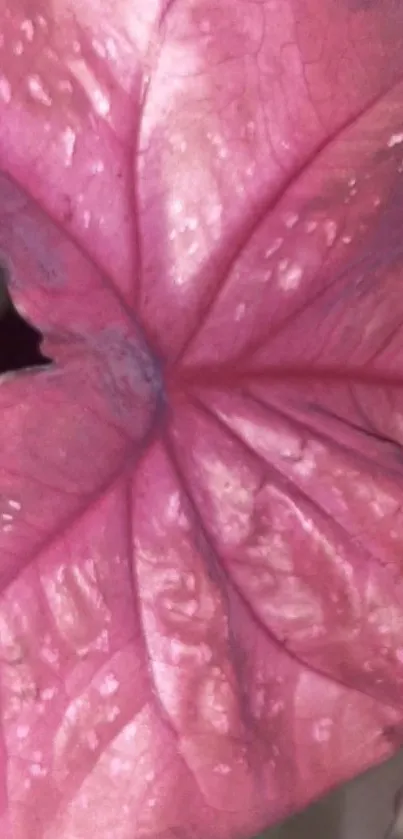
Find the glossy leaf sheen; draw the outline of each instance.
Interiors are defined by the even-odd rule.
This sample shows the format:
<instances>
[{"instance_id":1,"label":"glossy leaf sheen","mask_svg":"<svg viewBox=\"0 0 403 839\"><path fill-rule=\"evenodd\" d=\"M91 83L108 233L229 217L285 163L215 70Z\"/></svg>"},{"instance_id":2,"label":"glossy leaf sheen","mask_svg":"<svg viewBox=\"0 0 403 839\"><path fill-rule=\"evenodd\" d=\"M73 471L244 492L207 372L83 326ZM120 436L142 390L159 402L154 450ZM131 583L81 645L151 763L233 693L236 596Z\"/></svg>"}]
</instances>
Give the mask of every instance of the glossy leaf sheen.
<instances>
[{"instance_id":1,"label":"glossy leaf sheen","mask_svg":"<svg viewBox=\"0 0 403 839\"><path fill-rule=\"evenodd\" d=\"M189 837L246 838L394 752L401 743L403 716L403 590L402 567L403 390L402 210L403 206L403 8L394 0L181 1L99 0L0 0L0 250L10 267L12 300L45 336L43 352L55 360L50 368L3 376L0 382L0 686L1 692L0 833L18 839Z\"/></svg>"}]
</instances>

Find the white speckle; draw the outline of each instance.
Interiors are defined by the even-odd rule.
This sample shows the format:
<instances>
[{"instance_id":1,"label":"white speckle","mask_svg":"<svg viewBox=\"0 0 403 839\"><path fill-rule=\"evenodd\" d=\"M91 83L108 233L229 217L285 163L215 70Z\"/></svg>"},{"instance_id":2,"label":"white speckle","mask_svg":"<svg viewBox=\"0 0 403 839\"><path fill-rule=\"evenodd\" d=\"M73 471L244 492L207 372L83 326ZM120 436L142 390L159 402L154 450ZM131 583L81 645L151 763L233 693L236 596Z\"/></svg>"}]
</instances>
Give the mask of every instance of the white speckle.
<instances>
[{"instance_id":1,"label":"white speckle","mask_svg":"<svg viewBox=\"0 0 403 839\"><path fill-rule=\"evenodd\" d=\"M39 26L44 30L46 30L48 27L46 19L41 15L38 15L36 19Z\"/></svg>"},{"instance_id":2,"label":"white speckle","mask_svg":"<svg viewBox=\"0 0 403 839\"><path fill-rule=\"evenodd\" d=\"M309 478L315 471L317 467L317 460L314 451L306 448L304 452L300 458L296 461L294 467L294 471L299 475L303 477Z\"/></svg>"},{"instance_id":3,"label":"white speckle","mask_svg":"<svg viewBox=\"0 0 403 839\"><path fill-rule=\"evenodd\" d=\"M313 727L313 734L316 741L323 742L327 741L330 739L334 723L331 718L323 718L315 723Z\"/></svg>"},{"instance_id":4,"label":"white speckle","mask_svg":"<svg viewBox=\"0 0 403 839\"><path fill-rule=\"evenodd\" d=\"M91 217L91 215L89 211L84 211L83 214L82 219L83 217L83 223L85 228L88 229L90 223Z\"/></svg>"},{"instance_id":5,"label":"white speckle","mask_svg":"<svg viewBox=\"0 0 403 839\"><path fill-rule=\"evenodd\" d=\"M276 716L283 710L284 706L284 702L280 700L274 700L270 705L270 716Z\"/></svg>"},{"instance_id":6,"label":"white speckle","mask_svg":"<svg viewBox=\"0 0 403 839\"><path fill-rule=\"evenodd\" d=\"M15 55L19 56L22 55L24 48L22 41L18 41L14 44L13 49L13 51Z\"/></svg>"},{"instance_id":7,"label":"white speckle","mask_svg":"<svg viewBox=\"0 0 403 839\"><path fill-rule=\"evenodd\" d=\"M376 196L373 200L373 206L376 207L380 206L381 202L381 200L379 196Z\"/></svg>"},{"instance_id":8,"label":"white speckle","mask_svg":"<svg viewBox=\"0 0 403 839\"><path fill-rule=\"evenodd\" d=\"M99 689L101 696L108 696L112 695L118 690L119 684L116 678L112 673L106 676Z\"/></svg>"},{"instance_id":9,"label":"white speckle","mask_svg":"<svg viewBox=\"0 0 403 839\"><path fill-rule=\"evenodd\" d=\"M59 665L59 655L58 651L49 647L44 647L41 651L40 655L43 660L52 666Z\"/></svg>"},{"instance_id":10,"label":"white speckle","mask_svg":"<svg viewBox=\"0 0 403 839\"><path fill-rule=\"evenodd\" d=\"M64 93L70 93L74 90L73 89L72 83L68 80L63 79L59 82L58 86L59 90Z\"/></svg>"},{"instance_id":11,"label":"white speckle","mask_svg":"<svg viewBox=\"0 0 403 839\"><path fill-rule=\"evenodd\" d=\"M51 98L49 94L45 89L40 79L37 75L33 75L28 78L28 89L33 99L39 103L45 105L46 107L50 107L52 103Z\"/></svg>"},{"instance_id":12,"label":"white speckle","mask_svg":"<svg viewBox=\"0 0 403 839\"><path fill-rule=\"evenodd\" d=\"M199 26L201 32L206 34L210 32L211 30L211 22L208 18L203 18L200 23Z\"/></svg>"},{"instance_id":13,"label":"white speckle","mask_svg":"<svg viewBox=\"0 0 403 839\"><path fill-rule=\"evenodd\" d=\"M217 764L214 768L214 772L218 774L225 775L229 774L231 771L231 767L227 764L219 763L221 764Z\"/></svg>"},{"instance_id":14,"label":"white speckle","mask_svg":"<svg viewBox=\"0 0 403 839\"><path fill-rule=\"evenodd\" d=\"M189 256L193 256L198 252L199 248L199 244L195 241L193 241L190 245L187 251L187 252Z\"/></svg>"},{"instance_id":15,"label":"white speckle","mask_svg":"<svg viewBox=\"0 0 403 839\"><path fill-rule=\"evenodd\" d=\"M110 769L112 775L118 775L131 770L132 766L130 762L126 760L122 760L122 759L118 757L114 757L110 763Z\"/></svg>"},{"instance_id":16,"label":"white speckle","mask_svg":"<svg viewBox=\"0 0 403 839\"><path fill-rule=\"evenodd\" d=\"M106 57L106 49L104 45L102 43L95 39L93 39L92 44L95 52L101 57Z\"/></svg>"},{"instance_id":17,"label":"white speckle","mask_svg":"<svg viewBox=\"0 0 403 839\"><path fill-rule=\"evenodd\" d=\"M91 166L91 172L94 174L102 173L104 171L105 167L103 161L99 160L94 162Z\"/></svg>"},{"instance_id":18,"label":"white speckle","mask_svg":"<svg viewBox=\"0 0 403 839\"><path fill-rule=\"evenodd\" d=\"M265 251L264 256L267 260L268 259L279 250L279 249L283 243L283 239L278 237L274 241L271 246L269 246Z\"/></svg>"},{"instance_id":19,"label":"white speckle","mask_svg":"<svg viewBox=\"0 0 403 839\"><path fill-rule=\"evenodd\" d=\"M221 145L218 152L218 155L220 159L227 159L229 154L228 150L225 146Z\"/></svg>"},{"instance_id":20,"label":"white speckle","mask_svg":"<svg viewBox=\"0 0 403 839\"><path fill-rule=\"evenodd\" d=\"M30 770L31 774L35 777L42 777L46 776L47 772L47 770L38 763L33 763L30 768Z\"/></svg>"},{"instance_id":21,"label":"white speckle","mask_svg":"<svg viewBox=\"0 0 403 839\"><path fill-rule=\"evenodd\" d=\"M98 89L93 92L93 101L95 109L101 117L105 117L109 114L110 110L110 103L108 99L104 93L99 89Z\"/></svg>"},{"instance_id":22,"label":"white speckle","mask_svg":"<svg viewBox=\"0 0 403 839\"><path fill-rule=\"evenodd\" d=\"M211 206L210 206L206 214L206 219L208 224L214 225L221 221L223 209L221 204L217 203Z\"/></svg>"},{"instance_id":23,"label":"white speckle","mask_svg":"<svg viewBox=\"0 0 403 839\"><path fill-rule=\"evenodd\" d=\"M6 104L10 103L11 99L11 87L8 81L4 77L0 77L0 97Z\"/></svg>"},{"instance_id":24,"label":"white speckle","mask_svg":"<svg viewBox=\"0 0 403 839\"><path fill-rule=\"evenodd\" d=\"M186 223L185 228L194 231L197 229L198 225L198 221L196 217L189 217Z\"/></svg>"},{"instance_id":25,"label":"white speckle","mask_svg":"<svg viewBox=\"0 0 403 839\"><path fill-rule=\"evenodd\" d=\"M94 644L94 649L104 652L109 652L109 632L105 629L100 632ZM84 656L85 658L88 654L88 651L85 647Z\"/></svg>"},{"instance_id":26,"label":"white speckle","mask_svg":"<svg viewBox=\"0 0 403 839\"><path fill-rule=\"evenodd\" d=\"M289 291L298 288L301 279L303 274L301 267L296 264L290 264L288 260L281 260L279 264L279 286L285 291Z\"/></svg>"},{"instance_id":27,"label":"white speckle","mask_svg":"<svg viewBox=\"0 0 403 839\"><path fill-rule=\"evenodd\" d=\"M54 697L56 693L56 689L54 688L46 688L41 692L41 697L43 701L49 701Z\"/></svg>"},{"instance_id":28,"label":"white speckle","mask_svg":"<svg viewBox=\"0 0 403 839\"><path fill-rule=\"evenodd\" d=\"M326 238L327 245L330 247L334 242L336 237L337 231L337 226L334 221L328 220L330 221L325 222L324 227Z\"/></svg>"},{"instance_id":29,"label":"white speckle","mask_svg":"<svg viewBox=\"0 0 403 839\"><path fill-rule=\"evenodd\" d=\"M342 237L342 242L345 244L350 244L352 241L352 237L347 235Z\"/></svg>"},{"instance_id":30,"label":"white speckle","mask_svg":"<svg viewBox=\"0 0 403 839\"><path fill-rule=\"evenodd\" d=\"M401 663L403 663L403 648L398 648L395 653L397 660Z\"/></svg>"},{"instance_id":31,"label":"white speckle","mask_svg":"<svg viewBox=\"0 0 403 839\"><path fill-rule=\"evenodd\" d=\"M107 721L111 723L115 721L118 717L120 713L120 709L116 705L111 707L107 710L106 717Z\"/></svg>"},{"instance_id":32,"label":"white speckle","mask_svg":"<svg viewBox=\"0 0 403 839\"><path fill-rule=\"evenodd\" d=\"M184 208L183 203L180 199L174 199L172 203L172 210L175 215L182 213Z\"/></svg>"},{"instance_id":33,"label":"white speckle","mask_svg":"<svg viewBox=\"0 0 403 839\"><path fill-rule=\"evenodd\" d=\"M298 215L294 213L295 214L288 214L285 218L285 225L288 229L292 229L294 227L298 220Z\"/></svg>"},{"instance_id":34,"label":"white speckle","mask_svg":"<svg viewBox=\"0 0 403 839\"><path fill-rule=\"evenodd\" d=\"M24 34L29 42L33 41L34 33L34 27L32 21L29 19L27 19L22 22L21 26L21 30Z\"/></svg>"},{"instance_id":35,"label":"white speckle","mask_svg":"<svg viewBox=\"0 0 403 839\"><path fill-rule=\"evenodd\" d=\"M72 50L75 55L77 55L81 53L81 46L78 40L74 40L72 43Z\"/></svg>"},{"instance_id":36,"label":"white speckle","mask_svg":"<svg viewBox=\"0 0 403 839\"><path fill-rule=\"evenodd\" d=\"M145 774L145 780L148 782L155 780L155 772L151 771L150 771Z\"/></svg>"},{"instance_id":37,"label":"white speckle","mask_svg":"<svg viewBox=\"0 0 403 839\"><path fill-rule=\"evenodd\" d=\"M212 649L205 643L200 643L196 645L186 644L177 639L173 638L170 643L171 657L172 664L181 665L187 662L192 662L200 666L202 666L210 662L212 658Z\"/></svg>"},{"instance_id":38,"label":"white speckle","mask_svg":"<svg viewBox=\"0 0 403 839\"><path fill-rule=\"evenodd\" d=\"M98 736L94 730L90 731L88 731L86 735L86 739L88 746L91 750L91 751L95 751L98 748L99 744L99 740Z\"/></svg>"},{"instance_id":39,"label":"white speckle","mask_svg":"<svg viewBox=\"0 0 403 839\"><path fill-rule=\"evenodd\" d=\"M348 181L348 186L351 187L355 187L355 186L357 182L355 177L350 177Z\"/></svg>"},{"instance_id":40,"label":"white speckle","mask_svg":"<svg viewBox=\"0 0 403 839\"><path fill-rule=\"evenodd\" d=\"M29 726L27 725L19 725L16 730L17 735L18 739L26 739L29 733Z\"/></svg>"},{"instance_id":41,"label":"white speckle","mask_svg":"<svg viewBox=\"0 0 403 839\"><path fill-rule=\"evenodd\" d=\"M5 512L2 512L0 516L1 520L5 522L12 522L13 520L13 514Z\"/></svg>"},{"instance_id":42,"label":"white speckle","mask_svg":"<svg viewBox=\"0 0 403 839\"><path fill-rule=\"evenodd\" d=\"M396 145L400 145L403 141L403 132L396 132L398 133L393 133L390 137L386 145L390 148L394 147Z\"/></svg>"},{"instance_id":43,"label":"white speckle","mask_svg":"<svg viewBox=\"0 0 403 839\"><path fill-rule=\"evenodd\" d=\"M75 148L76 140L76 135L72 128L68 127L62 132L62 142L64 147L65 155L65 165L70 166L72 161Z\"/></svg>"},{"instance_id":44,"label":"white speckle","mask_svg":"<svg viewBox=\"0 0 403 839\"><path fill-rule=\"evenodd\" d=\"M106 41L106 49L108 54L110 58L115 59L116 59L118 54L115 42L114 41L110 36Z\"/></svg>"},{"instance_id":45,"label":"white speckle","mask_svg":"<svg viewBox=\"0 0 403 839\"><path fill-rule=\"evenodd\" d=\"M235 313L235 319L236 321L240 321L244 316L245 315L246 307L245 303L239 303L236 308Z\"/></svg>"},{"instance_id":46,"label":"white speckle","mask_svg":"<svg viewBox=\"0 0 403 839\"><path fill-rule=\"evenodd\" d=\"M253 120L249 120L244 128L241 133L246 139L252 139L255 137L256 131L256 125L254 121Z\"/></svg>"}]
</instances>

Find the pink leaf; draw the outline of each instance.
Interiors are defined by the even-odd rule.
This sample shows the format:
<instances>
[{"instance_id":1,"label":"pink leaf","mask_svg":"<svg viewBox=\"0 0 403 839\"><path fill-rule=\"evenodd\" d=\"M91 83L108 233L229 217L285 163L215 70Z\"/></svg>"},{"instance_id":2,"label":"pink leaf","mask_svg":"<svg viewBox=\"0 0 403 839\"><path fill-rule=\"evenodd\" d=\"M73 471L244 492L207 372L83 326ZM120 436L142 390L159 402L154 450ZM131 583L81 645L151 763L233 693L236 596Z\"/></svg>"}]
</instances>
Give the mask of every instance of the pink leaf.
<instances>
[{"instance_id":1,"label":"pink leaf","mask_svg":"<svg viewBox=\"0 0 403 839\"><path fill-rule=\"evenodd\" d=\"M394 752L402 742L403 634L402 538L403 332L401 217L403 205L403 9L393 0L176 1L80 0L3 0L0 7L0 247L16 308L41 331L52 366L5 374L0 380L0 716L0 827L6 839L197 837L246 838Z\"/></svg>"}]
</instances>

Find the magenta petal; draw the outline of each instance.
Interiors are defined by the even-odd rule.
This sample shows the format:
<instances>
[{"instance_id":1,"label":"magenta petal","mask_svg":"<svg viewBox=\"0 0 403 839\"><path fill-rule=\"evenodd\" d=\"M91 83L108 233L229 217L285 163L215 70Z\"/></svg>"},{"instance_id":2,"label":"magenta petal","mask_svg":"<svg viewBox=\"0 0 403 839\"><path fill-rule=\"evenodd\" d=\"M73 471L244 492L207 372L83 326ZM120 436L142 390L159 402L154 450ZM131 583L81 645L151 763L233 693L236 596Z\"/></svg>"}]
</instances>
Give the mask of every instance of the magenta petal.
<instances>
[{"instance_id":1,"label":"magenta petal","mask_svg":"<svg viewBox=\"0 0 403 839\"><path fill-rule=\"evenodd\" d=\"M0 831L7 839L146 838L245 839L398 750L403 732L403 597L402 558L403 332L401 219L403 207L403 12L400 3L321 0L182 2L16 0L0 9L0 252L9 269L11 295L19 311L41 331L52 366L0 377Z\"/></svg>"}]
</instances>

